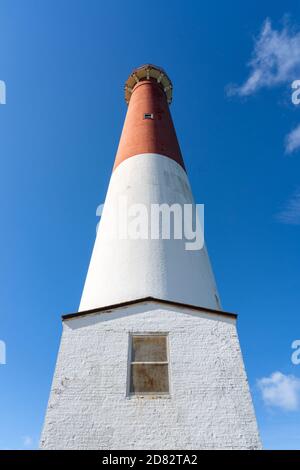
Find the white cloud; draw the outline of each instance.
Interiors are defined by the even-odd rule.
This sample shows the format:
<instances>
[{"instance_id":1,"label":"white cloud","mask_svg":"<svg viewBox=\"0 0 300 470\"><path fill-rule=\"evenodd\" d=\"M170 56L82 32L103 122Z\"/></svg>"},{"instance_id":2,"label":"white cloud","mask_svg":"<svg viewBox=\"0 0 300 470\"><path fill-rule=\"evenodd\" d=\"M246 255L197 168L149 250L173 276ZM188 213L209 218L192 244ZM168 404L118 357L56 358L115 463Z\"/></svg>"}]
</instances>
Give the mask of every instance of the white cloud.
<instances>
[{"instance_id":1,"label":"white cloud","mask_svg":"<svg viewBox=\"0 0 300 470\"><path fill-rule=\"evenodd\" d=\"M300 189L298 189L292 196L283 209L283 210L276 215L276 219L280 222L287 224L294 225L300 225Z\"/></svg>"},{"instance_id":2,"label":"white cloud","mask_svg":"<svg viewBox=\"0 0 300 470\"><path fill-rule=\"evenodd\" d=\"M285 148L286 153L289 154L300 148L300 125L299 125L291 131L286 137Z\"/></svg>"},{"instance_id":3,"label":"white cloud","mask_svg":"<svg viewBox=\"0 0 300 470\"><path fill-rule=\"evenodd\" d=\"M33 440L31 436L27 435L25 436L23 436L23 445L24 447L28 447L32 446L33 442Z\"/></svg>"},{"instance_id":4,"label":"white cloud","mask_svg":"<svg viewBox=\"0 0 300 470\"><path fill-rule=\"evenodd\" d=\"M292 375L286 375L280 372L274 372L268 377L261 378L257 382L262 395L262 397L266 405L283 409L289 411L295 411L299 409L300 405L300 379Z\"/></svg>"},{"instance_id":5,"label":"white cloud","mask_svg":"<svg viewBox=\"0 0 300 470\"><path fill-rule=\"evenodd\" d=\"M252 57L248 64L250 70L249 77L241 86L233 85L228 86L228 94L231 95L247 96L253 94L258 90L264 87L272 87L286 83L290 83L295 79L300 79L300 32L297 32L286 23L280 31L273 28L270 19L266 19L259 35L255 40Z\"/></svg>"}]
</instances>

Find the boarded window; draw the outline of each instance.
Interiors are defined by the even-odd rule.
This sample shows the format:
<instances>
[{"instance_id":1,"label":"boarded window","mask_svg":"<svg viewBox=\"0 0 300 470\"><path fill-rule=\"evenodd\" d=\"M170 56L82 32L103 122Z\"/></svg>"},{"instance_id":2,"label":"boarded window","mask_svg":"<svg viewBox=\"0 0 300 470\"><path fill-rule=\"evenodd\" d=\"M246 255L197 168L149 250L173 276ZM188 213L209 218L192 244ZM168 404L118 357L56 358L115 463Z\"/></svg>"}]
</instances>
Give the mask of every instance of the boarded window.
<instances>
[{"instance_id":1,"label":"boarded window","mask_svg":"<svg viewBox=\"0 0 300 470\"><path fill-rule=\"evenodd\" d=\"M167 345L167 335L133 335L131 338L131 351L130 374L130 394L160 394L169 392L168 362Z\"/></svg>"}]
</instances>

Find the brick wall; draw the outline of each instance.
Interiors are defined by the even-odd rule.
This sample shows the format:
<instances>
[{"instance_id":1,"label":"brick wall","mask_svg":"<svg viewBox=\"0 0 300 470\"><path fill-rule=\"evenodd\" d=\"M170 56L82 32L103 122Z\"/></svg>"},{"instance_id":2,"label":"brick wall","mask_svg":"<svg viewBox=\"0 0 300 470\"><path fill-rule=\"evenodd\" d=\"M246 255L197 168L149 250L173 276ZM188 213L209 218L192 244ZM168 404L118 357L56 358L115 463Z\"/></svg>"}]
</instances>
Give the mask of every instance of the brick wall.
<instances>
[{"instance_id":1,"label":"brick wall","mask_svg":"<svg viewBox=\"0 0 300 470\"><path fill-rule=\"evenodd\" d=\"M246 449L261 448L253 407L240 351L234 318L148 302L106 312L65 320L63 334L40 447L48 449L208 449L212 448L235 449ZM170 382L170 396L129 397L127 393L129 333L140 333L163 332L169 334Z\"/></svg>"}]
</instances>

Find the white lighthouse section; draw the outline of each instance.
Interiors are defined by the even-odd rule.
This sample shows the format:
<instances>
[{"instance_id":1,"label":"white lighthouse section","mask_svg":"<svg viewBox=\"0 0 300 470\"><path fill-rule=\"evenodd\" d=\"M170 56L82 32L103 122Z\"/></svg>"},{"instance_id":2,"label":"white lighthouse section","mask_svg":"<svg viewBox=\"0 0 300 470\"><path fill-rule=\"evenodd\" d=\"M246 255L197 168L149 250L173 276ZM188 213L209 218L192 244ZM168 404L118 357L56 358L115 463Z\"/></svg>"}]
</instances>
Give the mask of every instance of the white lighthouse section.
<instances>
[{"instance_id":1,"label":"white lighthouse section","mask_svg":"<svg viewBox=\"0 0 300 470\"><path fill-rule=\"evenodd\" d=\"M133 239L129 237L120 239L116 223L121 201L127 201L128 207L138 204L145 206L150 215L152 204L180 204L183 209L184 204L191 204L193 199L187 175L181 166L171 158L156 154L140 154L125 160L113 172L110 183L81 300L79 311L106 306L150 296L156 298L174 301L216 309L220 309L219 299L206 248L199 250L187 250L185 237L181 240L173 239Z\"/></svg>"},{"instance_id":2,"label":"white lighthouse section","mask_svg":"<svg viewBox=\"0 0 300 470\"><path fill-rule=\"evenodd\" d=\"M64 321L63 334L40 446L45 449L250 449L257 449L261 447L252 403L237 336L234 316L220 313L210 313L196 309L163 304L159 302L138 302L124 307L83 315L78 314ZM131 395L129 389L130 336L136 333L149 335L164 331L168 339L169 394Z\"/></svg>"}]
</instances>

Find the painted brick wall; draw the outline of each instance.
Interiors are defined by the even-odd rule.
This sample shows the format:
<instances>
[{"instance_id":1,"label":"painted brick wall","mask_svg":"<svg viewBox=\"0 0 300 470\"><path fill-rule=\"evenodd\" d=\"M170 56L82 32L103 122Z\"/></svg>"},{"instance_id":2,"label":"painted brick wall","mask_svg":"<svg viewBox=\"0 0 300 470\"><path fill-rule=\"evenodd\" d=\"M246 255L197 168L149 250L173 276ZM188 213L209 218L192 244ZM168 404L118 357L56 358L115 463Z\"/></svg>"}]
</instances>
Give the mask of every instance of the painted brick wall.
<instances>
[{"instance_id":1,"label":"painted brick wall","mask_svg":"<svg viewBox=\"0 0 300 470\"><path fill-rule=\"evenodd\" d=\"M153 303L143 303L109 312L84 316L65 321L60 349L40 447L48 449L208 449L212 448L235 449L246 449L261 448L255 417L233 318ZM129 334L135 332L167 332L169 336L170 376L170 397L127 397L127 382Z\"/></svg>"}]
</instances>

